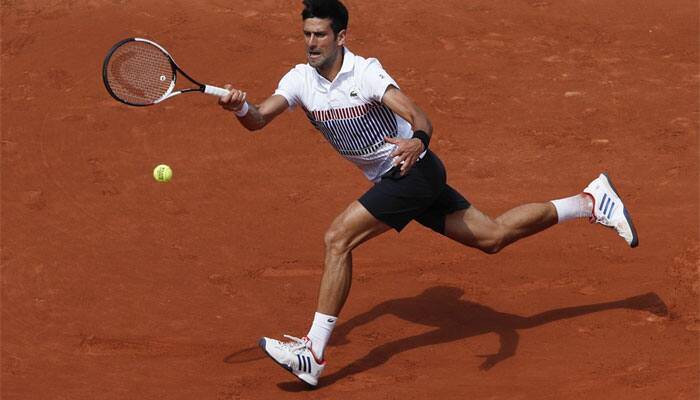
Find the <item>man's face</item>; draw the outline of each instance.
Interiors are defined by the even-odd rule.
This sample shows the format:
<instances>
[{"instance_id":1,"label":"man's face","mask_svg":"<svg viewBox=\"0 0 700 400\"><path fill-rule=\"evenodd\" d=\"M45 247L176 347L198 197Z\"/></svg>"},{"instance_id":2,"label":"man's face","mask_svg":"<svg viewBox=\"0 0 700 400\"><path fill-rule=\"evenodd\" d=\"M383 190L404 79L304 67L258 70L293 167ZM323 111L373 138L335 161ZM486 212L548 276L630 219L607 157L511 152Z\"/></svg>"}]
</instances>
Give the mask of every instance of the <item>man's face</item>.
<instances>
[{"instance_id":1,"label":"man's face","mask_svg":"<svg viewBox=\"0 0 700 400\"><path fill-rule=\"evenodd\" d=\"M339 54L340 47L344 45L345 39L345 30L339 32L337 36L333 32L330 19L309 18L304 21L303 28L305 39L308 63L314 68L323 70L331 67Z\"/></svg>"}]
</instances>

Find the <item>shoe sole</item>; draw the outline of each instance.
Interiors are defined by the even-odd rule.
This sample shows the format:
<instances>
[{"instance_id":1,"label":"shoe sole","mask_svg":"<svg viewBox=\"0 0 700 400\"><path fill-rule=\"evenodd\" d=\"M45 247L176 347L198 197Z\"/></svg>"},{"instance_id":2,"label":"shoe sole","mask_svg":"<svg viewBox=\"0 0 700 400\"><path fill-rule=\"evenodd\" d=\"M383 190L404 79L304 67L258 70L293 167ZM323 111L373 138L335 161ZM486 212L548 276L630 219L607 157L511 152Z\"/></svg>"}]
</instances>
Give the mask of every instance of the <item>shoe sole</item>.
<instances>
[{"instance_id":1,"label":"shoe sole","mask_svg":"<svg viewBox=\"0 0 700 400\"><path fill-rule=\"evenodd\" d=\"M627 223L630 227L632 234L632 240L629 245L632 249L633 248L637 247L639 243L637 232L632 221L631 217L628 212L626 207L623 206L623 214ZM621 198L615 187L606 172L602 174L604 176L608 184L618 198L622 199Z\"/></svg>"},{"instance_id":2,"label":"shoe sole","mask_svg":"<svg viewBox=\"0 0 700 400\"><path fill-rule=\"evenodd\" d=\"M261 338L258 343L259 346L270 359L285 370L307 385L311 388L315 388L316 384L311 383L305 380L300 376L294 373L293 369L284 364L280 363L273 357L270 354L266 349L266 342L264 338Z\"/></svg>"}]
</instances>

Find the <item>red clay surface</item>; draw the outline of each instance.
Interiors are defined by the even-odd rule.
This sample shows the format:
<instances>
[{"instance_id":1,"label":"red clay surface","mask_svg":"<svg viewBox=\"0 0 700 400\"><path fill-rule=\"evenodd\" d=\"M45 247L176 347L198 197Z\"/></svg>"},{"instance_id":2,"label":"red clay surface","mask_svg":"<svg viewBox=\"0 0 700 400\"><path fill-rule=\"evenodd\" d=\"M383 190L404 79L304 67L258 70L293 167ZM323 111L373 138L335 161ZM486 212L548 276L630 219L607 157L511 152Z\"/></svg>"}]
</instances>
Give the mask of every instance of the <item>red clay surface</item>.
<instances>
[{"instance_id":1,"label":"red clay surface","mask_svg":"<svg viewBox=\"0 0 700 400\"><path fill-rule=\"evenodd\" d=\"M283 73L303 59L299 0L240 2L226 0L176 1L2 1L2 399L656 399L698 399L699 354L698 201L698 1L568 0L347 1L351 14L348 47L360 55L375 56L432 118L436 128L432 146L448 167L448 180L481 209L493 216L523 202L548 200L576 193L601 171L608 171L629 207L640 233L640 248L631 251L613 232L580 220L556 227L492 257L461 247L413 223L403 234L388 233L356 250L353 289L328 353L329 364L318 391L307 391L290 375L264 358L254 346L260 336L305 335L314 312L323 256L322 236L333 218L370 186L359 171L336 154L299 112L283 115L263 132L247 133L207 95L186 95L152 108L129 108L112 100L101 85L100 68L107 49L122 37L143 36L160 41L192 76L214 84L236 83L256 102L271 94ZM171 184L156 184L150 173L159 162L173 166L175 177Z\"/></svg>"}]
</instances>

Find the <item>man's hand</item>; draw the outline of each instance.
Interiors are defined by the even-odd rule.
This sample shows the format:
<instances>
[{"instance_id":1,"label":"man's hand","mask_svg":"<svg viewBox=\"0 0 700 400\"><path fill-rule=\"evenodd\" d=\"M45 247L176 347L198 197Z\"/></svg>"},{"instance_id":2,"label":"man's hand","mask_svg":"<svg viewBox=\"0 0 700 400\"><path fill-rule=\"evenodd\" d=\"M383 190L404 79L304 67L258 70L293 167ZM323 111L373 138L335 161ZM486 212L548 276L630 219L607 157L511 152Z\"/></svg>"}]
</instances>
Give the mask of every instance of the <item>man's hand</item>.
<instances>
[{"instance_id":1,"label":"man's hand","mask_svg":"<svg viewBox=\"0 0 700 400\"><path fill-rule=\"evenodd\" d=\"M419 155L425 150L423 144L420 139L415 138L405 139L385 137L386 142L398 145L391 155L394 159L394 165L401 165L401 176L405 175L415 163L418 159Z\"/></svg>"},{"instance_id":2,"label":"man's hand","mask_svg":"<svg viewBox=\"0 0 700 400\"><path fill-rule=\"evenodd\" d=\"M223 87L228 90L229 94L226 95L219 98L218 103L223 108L226 110L235 112L240 111L246 101L247 93L234 88L228 84Z\"/></svg>"}]
</instances>

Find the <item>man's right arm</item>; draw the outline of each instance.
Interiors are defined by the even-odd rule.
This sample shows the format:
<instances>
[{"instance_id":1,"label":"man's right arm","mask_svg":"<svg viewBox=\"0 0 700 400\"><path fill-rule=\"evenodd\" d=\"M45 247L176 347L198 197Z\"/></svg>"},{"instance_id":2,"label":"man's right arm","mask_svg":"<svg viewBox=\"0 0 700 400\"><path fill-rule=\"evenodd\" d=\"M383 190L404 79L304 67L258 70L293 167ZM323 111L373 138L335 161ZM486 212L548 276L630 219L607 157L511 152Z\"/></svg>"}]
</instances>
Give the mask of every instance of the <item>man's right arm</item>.
<instances>
[{"instance_id":1,"label":"man's right arm","mask_svg":"<svg viewBox=\"0 0 700 400\"><path fill-rule=\"evenodd\" d=\"M282 96L278 95L274 95L268 98L258 105L247 103L246 98L246 93L234 88L229 85L223 87L229 90L229 94L220 98L219 103L225 110L234 112L240 123L248 130L253 131L260 129L264 127L277 116L289 107L287 100ZM241 115L244 111L245 115Z\"/></svg>"}]
</instances>

